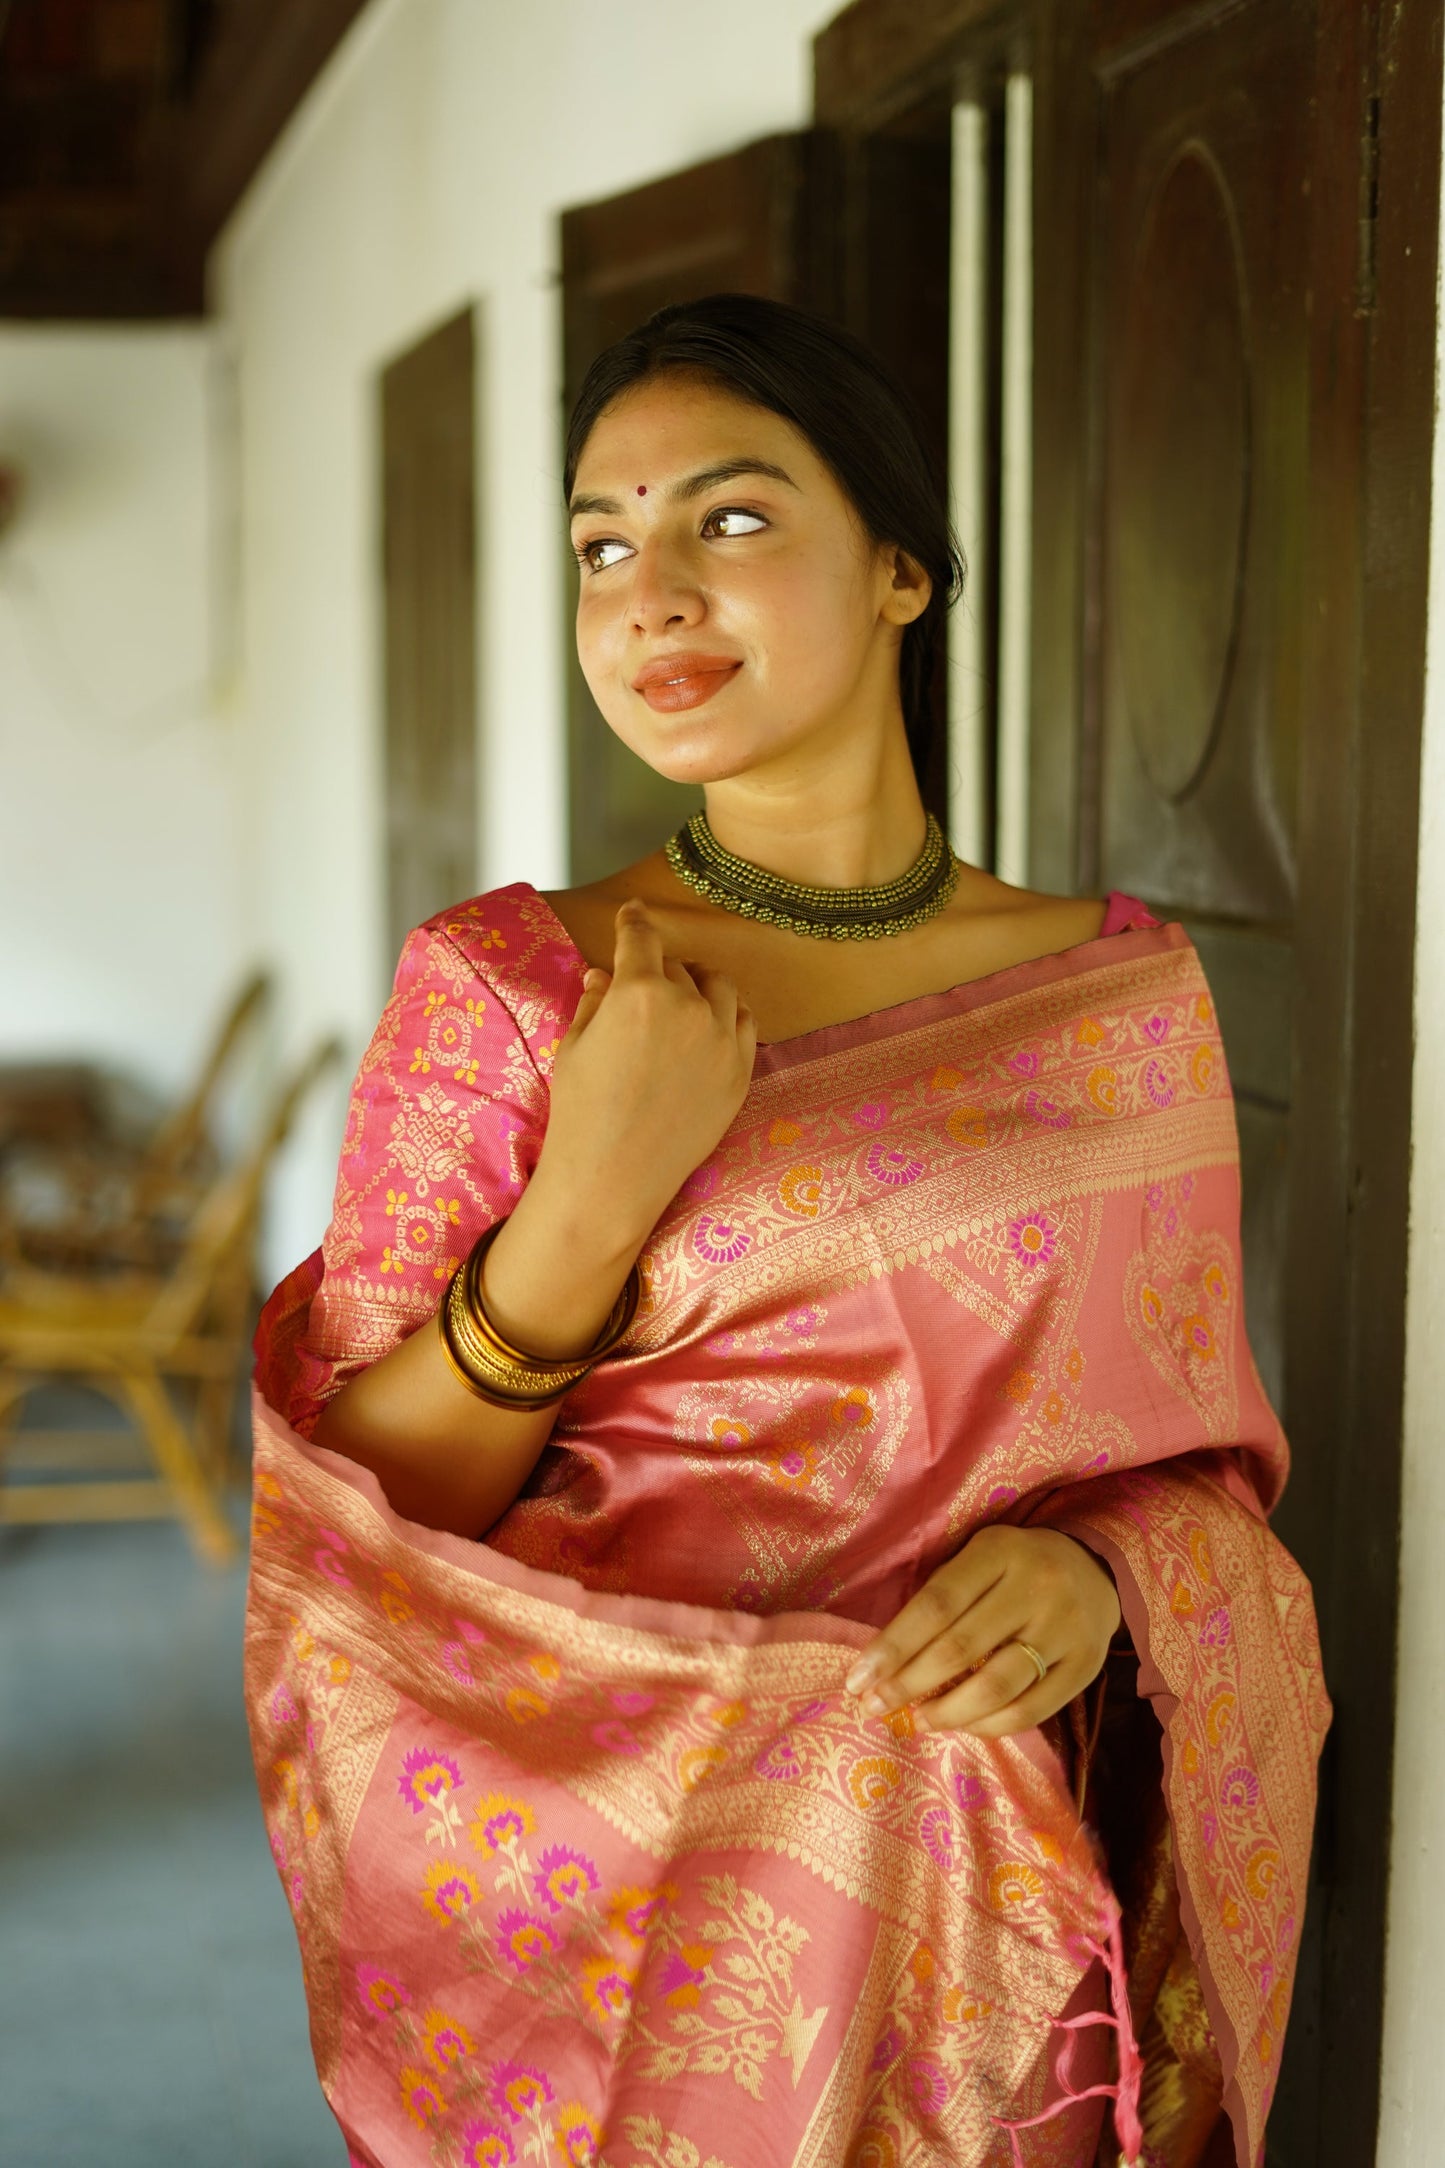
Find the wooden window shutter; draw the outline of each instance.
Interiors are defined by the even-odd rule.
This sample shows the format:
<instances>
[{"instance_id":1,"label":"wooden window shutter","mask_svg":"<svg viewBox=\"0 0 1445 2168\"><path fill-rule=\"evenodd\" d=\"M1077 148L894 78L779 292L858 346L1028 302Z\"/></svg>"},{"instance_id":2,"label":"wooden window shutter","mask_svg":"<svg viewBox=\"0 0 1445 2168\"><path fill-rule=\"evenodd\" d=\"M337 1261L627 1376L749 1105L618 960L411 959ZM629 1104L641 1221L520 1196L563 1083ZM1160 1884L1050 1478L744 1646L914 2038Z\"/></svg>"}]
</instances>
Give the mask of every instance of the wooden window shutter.
<instances>
[{"instance_id":1,"label":"wooden window shutter","mask_svg":"<svg viewBox=\"0 0 1445 2168\"><path fill-rule=\"evenodd\" d=\"M562 216L564 351L564 425L587 369L597 353L664 305L719 291L746 291L829 314L837 314L837 149L827 131L777 135L609 199L569 209ZM603 722L582 676L569 632L569 797L572 880L593 880L649 852L702 802L700 791L666 782L623 746ZM573 592L577 573L568 554L568 594Z\"/></svg>"},{"instance_id":2,"label":"wooden window shutter","mask_svg":"<svg viewBox=\"0 0 1445 2168\"><path fill-rule=\"evenodd\" d=\"M469 307L425 337L387 367L380 378L385 672L386 935L390 969L410 928L474 891L477 877L476 712L475 357L473 315Z\"/></svg>"}]
</instances>

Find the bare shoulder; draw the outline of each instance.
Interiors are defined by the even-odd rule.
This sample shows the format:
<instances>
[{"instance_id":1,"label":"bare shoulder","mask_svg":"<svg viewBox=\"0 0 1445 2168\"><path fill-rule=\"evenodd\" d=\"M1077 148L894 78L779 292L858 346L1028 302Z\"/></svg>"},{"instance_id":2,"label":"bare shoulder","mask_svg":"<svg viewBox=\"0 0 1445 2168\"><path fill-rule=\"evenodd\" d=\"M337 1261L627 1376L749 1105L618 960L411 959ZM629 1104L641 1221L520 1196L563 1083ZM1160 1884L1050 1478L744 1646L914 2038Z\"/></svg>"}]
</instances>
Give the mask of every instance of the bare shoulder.
<instances>
[{"instance_id":1,"label":"bare shoulder","mask_svg":"<svg viewBox=\"0 0 1445 2168\"><path fill-rule=\"evenodd\" d=\"M1102 930L1107 907L1102 898L1061 896L1016 887L979 868L964 865L949 911L959 937L971 950L989 953L988 969L998 969L1050 955L1094 940Z\"/></svg>"},{"instance_id":2,"label":"bare shoulder","mask_svg":"<svg viewBox=\"0 0 1445 2168\"><path fill-rule=\"evenodd\" d=\"M594 882L541 893L587 962L609 967L613 954L616 914L622 903L635 897L661 908L675 901L678 886L661 850Z\"/></svg>"}]
</instances>

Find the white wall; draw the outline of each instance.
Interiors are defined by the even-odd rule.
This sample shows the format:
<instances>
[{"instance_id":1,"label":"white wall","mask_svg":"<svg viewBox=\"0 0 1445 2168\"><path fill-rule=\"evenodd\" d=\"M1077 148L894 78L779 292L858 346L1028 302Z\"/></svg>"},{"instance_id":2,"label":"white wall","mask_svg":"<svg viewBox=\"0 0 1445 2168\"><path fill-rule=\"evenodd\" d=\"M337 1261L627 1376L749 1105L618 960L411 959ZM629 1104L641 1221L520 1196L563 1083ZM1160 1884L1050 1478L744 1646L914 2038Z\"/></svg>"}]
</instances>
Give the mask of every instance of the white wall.
<instances>
[{"instance_id":1,"label":"white wall","mask_svg":"<svg viewBox=\"0 0 1445 2168\"><path fill-rule=\"evenodd\" d=\"M0 458L20 463L29 481L20 520L0 541L0 1059L95 1053L162 1091L187 1079L242 957L232 785L236 747L214 683L225 628L213 593L219 535L213 335L200 329L53 328L0 324Z\"/></svg>"},{"instance_id":2,"label":"white wall","mask_svg":"<svg viewBox=\"0 0 1445 2168\"><path fill-rule=\"evenodd\" d=\"M1441 1952L1445 1945L1445 1511L1445 1067L1445 679L1445 432L1438 409L1445 335L1437 305L1437 424L1433 457L1430 579L1415 976L1415 1034L1398 1690L1379 2162L1382 2168L1438 2168L1445 2155L1445 2055L1442 2051Z\"/></svg>"},{"instance_id":3,"label":"white wall","mask_svg":"<svg viewBox=\"0 0 1445 2168\"><path fill-rule=\"evenodd\" d=\"M376 374L384 362L471 298L479 305L481 880L486 887L525 877L541 887L564 880L563 661L569 603L561 578L559 212L776 131L806 124L811 102L811 33L836 12L836 0L531 0L372 0L223 236L213 264L215 297L238 363L244 536L242 712L251 764L249 829L256 925L289 977L297 1029L335 1022L358 1047L385 993L380 876ZM278 1271L314 1241L325 1214L337 1135L318 1133L284 1199L273 1246Z\"/></svg>"}]
</instances>

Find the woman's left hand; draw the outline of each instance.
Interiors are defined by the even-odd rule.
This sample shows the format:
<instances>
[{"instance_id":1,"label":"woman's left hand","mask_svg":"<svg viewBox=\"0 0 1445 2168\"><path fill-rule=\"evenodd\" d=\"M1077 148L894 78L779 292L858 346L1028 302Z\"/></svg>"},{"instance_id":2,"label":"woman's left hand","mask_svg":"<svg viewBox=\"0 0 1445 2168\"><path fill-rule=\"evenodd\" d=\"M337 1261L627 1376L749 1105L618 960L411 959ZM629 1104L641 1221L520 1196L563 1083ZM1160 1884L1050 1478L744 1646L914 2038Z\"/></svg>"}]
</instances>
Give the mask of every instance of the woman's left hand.
<instances>
[{"instance_id":1,"label":"woman's left hand","mask_svg":"<svg viewBox=\"0 0 1445 2168\"><path fill-rule=\"evenodd\" d=\"M1118 1595L1108 1569L1079 1542L1056 1531L999 1524L983 1528L937 1571L865 1651L847 1678L848 1691L861 1695L864 1715L884 1715L908 1703L921 1729L963 1730L980 1737L1004 1737L1036 1726L1065 1705L1097 1677L1121 1617ZM1042 1678L1024 1643L1036 1650L1048 1669Z\"/></svg>"}]
</instances>

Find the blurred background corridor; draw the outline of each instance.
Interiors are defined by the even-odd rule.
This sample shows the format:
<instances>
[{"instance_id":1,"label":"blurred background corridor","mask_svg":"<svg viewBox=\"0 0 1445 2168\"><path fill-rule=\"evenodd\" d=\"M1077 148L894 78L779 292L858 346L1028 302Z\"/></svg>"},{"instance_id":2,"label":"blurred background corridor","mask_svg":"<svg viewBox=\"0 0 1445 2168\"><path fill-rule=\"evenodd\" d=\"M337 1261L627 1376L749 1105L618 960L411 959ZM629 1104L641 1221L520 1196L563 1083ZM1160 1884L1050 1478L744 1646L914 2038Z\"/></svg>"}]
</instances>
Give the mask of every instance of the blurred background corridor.
<instances>
[{"instance_id":1,"label":"blurred background corridor","mask_svg":"<svg viewBox=\"0 0 1445 2168\"><path fill-rule=\"evenodd\" d=\"M563 418L593 356L664 302L741 288L828 313L868 338L911 392L949 484L970 578L952 627L929 800L961 854L1013 880L1072 894L1124 887L1189 928L1215 988L1239 1111L1251 1341L1296 1453L1279 1529L1314 1580L1336 1713L1297 2000L1271 2132L1270 2168L1437 2168L1445 2091L1433 2011L1445 1906L1445 1665L1445 718L1445 434L1436 427L1443 0L606 0L0 0L0 2160L6 2168L325 2168L345 2155L312 2070L294 1936L258 1811L240 1696L248 1460L246 1377L258 1302L325 1231L350 1076L378 1018L406 929L476 890L588 880L653 847L697 801L644 768L605 730L575 663L561 492Z\"/></svg>"}]
</instances>

